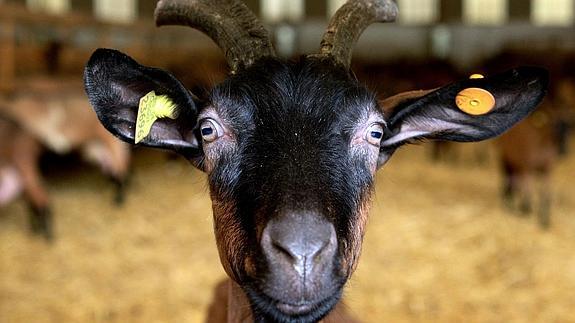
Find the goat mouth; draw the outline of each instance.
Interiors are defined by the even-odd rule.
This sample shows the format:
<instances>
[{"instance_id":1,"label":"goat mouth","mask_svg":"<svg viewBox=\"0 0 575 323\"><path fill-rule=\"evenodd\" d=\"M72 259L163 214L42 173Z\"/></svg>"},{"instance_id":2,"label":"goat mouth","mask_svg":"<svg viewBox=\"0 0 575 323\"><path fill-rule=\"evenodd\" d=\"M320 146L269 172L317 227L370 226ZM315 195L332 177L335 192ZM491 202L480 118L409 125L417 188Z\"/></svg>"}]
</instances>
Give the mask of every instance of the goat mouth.
<instances>
[{"instance_id":1,"label":"goat mouth","mask_svg":"<svg viewBox=\"0 0 575 323\"><path fill-rule=\"evenodd\" d=\"M308 303L299 304L295 304L283 303L278 301L275 305L280 311L288 315L290 315L297 316L306 314L312 311L314 307L314 304Z\"/></svg>"},{"instance_id":2,"label":"goat mouth","mask_svg":"<svg viewBox=\"0 0 575 323\"><path fill-rule=\"evenodd\" d=\"M323 318L335 307L341 296L341 292L339 291L328 297L318 301L313 301L297 303L291 303L278 300L260 291L256 291L252 286L245 289L251 303L255 317L260 317L270 319L277 322L291 322L295 320L299 322L317 322Z\"/></svg>"}]
</instances>

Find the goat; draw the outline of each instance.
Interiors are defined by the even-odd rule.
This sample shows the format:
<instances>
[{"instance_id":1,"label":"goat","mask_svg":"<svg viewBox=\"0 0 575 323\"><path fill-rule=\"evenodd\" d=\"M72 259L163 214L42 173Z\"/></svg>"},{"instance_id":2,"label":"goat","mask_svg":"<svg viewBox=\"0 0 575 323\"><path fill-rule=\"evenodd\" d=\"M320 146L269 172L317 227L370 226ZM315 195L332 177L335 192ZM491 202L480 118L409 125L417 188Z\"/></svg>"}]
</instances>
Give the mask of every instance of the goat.
<instances>
[{"instance_id":1,"label":"goat","mask_svg":"<svg viewBox=\"0 0 575 323\"><path fill-rule=\"evenodd\" d=\"M553 104L557 106L559 121L556 135L559 140L559 156L566 156L569 148L568 141L571 130L575 127L575 77L571 76L572 77L565 77L557 81L556 90L554 94Z\"/></svg>"},{"instance_id":2,"label":"goat","mask_svg":"<svg viewBox=\"0 0 575 323\"><path fill-rule=\"evenodd\" d=\"M6 130L2 133L4 141L10 143L5 147L3 157L7 164L11 164L11 169L18 169L22 184L28 198L31 202L33 213L32 229L49 239L53 236L47 195L42 186L38 169L40 154L46 150L62 155L79 149L84 158L100 166L102 172L111 178L117 188L115 200L118 204L123 201L125 181L128 174L130 158L129 146L118 140L103 128L95 114L85 112L90 109L80 85L53 79L35 78L23 82L18 88L25 88L26 92L16 92L0 100L0 112L16 126L12 126L13 134ZM24 143L17 145L10 138L17 138ZM5 123L4 128L9 129Z\"/></svg>"},{"instance_id":3,"label":"goat","mask_svg":"<svg viewBox=\"0 0 575 323\"><path fill-rule=\"evenodd\" d=\"M31 209L30 220L30 227L33 232L44 235L45 239L51 239L52 235L51 224L51 216L47 194L42 186L40 173L38 167L38 161L42 148L40 143L28 132L24 130L11 120L0 116L0 139L3 143L0 147L0 206L3 206L13 200L23 191Z\"/></svg>"},{"instance_id":4,"label":"goat","mask_svg":"<svg viewBox=\"0 0 575 323\"><path fill-rule=\"evenodd\" d=\"M552 97L548 97L532 115L520 122L498 138L497 142L503 178L502 193L504 201L509 208L514 209L518 207L522 215L531 213L537 196L537 212L539 225L545 229L551 225L551 199L552 195L550 180L552 171L559 157L566 152L569 123L572 116L573 95L570 90L575 88L568 80L562 80L558 82L557 89Z\"/></svg>"},{"instance_id":5,"label":"goat","mask_svg":"<svg viewBox=\"0 0 575 323\"><path fill-rule=\"evenodd\" d=\"M373 22L395 20L397 5L391 0L349 0L334 15L321 42L319 53L285 61L276 57L266 30L243 3L233 0L207 1L160 0L155 11L156 25L180 24L197 28L212 38L222 50L231 69L230 76L212 89L208 102L200 102L172 75L160 69L142 66L125 54L111 49L97 49L87 63L84 73L85 88L90 101L100 120L108 130L126 142L134 143L140 100L154 92L172 103L170 117L158 118L138 144L177 151L207 174L212 205L216 242L222 266L230 278L226 320L233 321L315 322L327 316L339 301L345 284L355 269L359 258L376 172L400 146L417 140L479 141L499 135L532 111L545 94L547 83L547 71L534 67L522 67L481 79L462 80L438 89L405 92L378 102L376 95L359 83L350 70L352 47L364 29ZM493 96L491 111L478 115L469 114L459 109L455 101L471 88L479 88Z\"/></svg>"}]
</instances>

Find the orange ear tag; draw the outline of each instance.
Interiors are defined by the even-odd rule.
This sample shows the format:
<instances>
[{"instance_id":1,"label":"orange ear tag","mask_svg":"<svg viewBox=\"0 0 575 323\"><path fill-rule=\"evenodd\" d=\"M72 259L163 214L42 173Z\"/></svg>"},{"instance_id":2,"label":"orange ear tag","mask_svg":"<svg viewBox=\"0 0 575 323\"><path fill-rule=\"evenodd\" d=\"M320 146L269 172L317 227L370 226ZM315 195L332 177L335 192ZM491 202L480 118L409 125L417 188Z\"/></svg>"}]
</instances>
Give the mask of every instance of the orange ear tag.
<instances>
[{"instance_id":1,"label":"orange ear tag","mask_svg":"<svg viewBox=\"0 0 575 323\"><path fill-rule=\"evenodd\" d=\"M464 112L471 115L481 115L485 114L489 112L494 108L495 104L495 99L492 94L488 91L480 88L466 88L458 93L455 99L456 104L459 109Z\"/></svg>"}]
</instances>

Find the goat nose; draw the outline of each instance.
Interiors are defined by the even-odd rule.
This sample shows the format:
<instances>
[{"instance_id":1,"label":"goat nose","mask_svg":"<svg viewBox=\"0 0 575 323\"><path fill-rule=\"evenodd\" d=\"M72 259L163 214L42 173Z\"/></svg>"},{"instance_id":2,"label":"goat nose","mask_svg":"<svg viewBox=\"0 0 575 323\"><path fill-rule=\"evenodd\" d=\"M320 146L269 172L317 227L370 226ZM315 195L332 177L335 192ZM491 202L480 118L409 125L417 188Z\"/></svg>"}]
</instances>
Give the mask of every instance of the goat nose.
<instances>
[{"instance_id":1,"label":"goat nose","mask_svg":"<svg viewBox=\"0 0 575 323\"><path fill-rule=\"evenodd\" d=\"M331 223L324 219L314 212L290 212L272 219L264 229L261 242L264 253L269 263L271 270L280 271L290 271L290 267L294 269L298 276L313 279L313 274L331 266L337 245L334 227Z\"/></svg>"}]
</instances>

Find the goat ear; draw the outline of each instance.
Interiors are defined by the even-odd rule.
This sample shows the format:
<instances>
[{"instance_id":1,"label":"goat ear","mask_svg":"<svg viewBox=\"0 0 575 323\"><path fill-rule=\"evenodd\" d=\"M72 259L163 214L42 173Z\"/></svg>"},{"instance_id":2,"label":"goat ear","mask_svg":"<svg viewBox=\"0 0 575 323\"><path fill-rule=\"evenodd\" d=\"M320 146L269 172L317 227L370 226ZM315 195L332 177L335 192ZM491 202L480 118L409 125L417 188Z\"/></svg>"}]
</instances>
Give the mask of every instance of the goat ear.
<instances>
[{"instance_id":1,"label":"goat ear","mask_svg":"<svg viewBox=\"0 0 575 323\"><path fill-rule=\"evenodd\" d=\"M382 107L387 124L387 133L382 140L380 150L379 165L383 165L395 150L401 145L420 140L437 140L467 142L479 141L494 137L501 134L533 111L546 93L548 81L548 74L546 70L534 67L521 67L491 77L476 79L463 80L438 89L425 91L414 91L402 93L382 101L380 105ZM461 110L456 103L456 97L463 89L478 88L488 91L495 100L493 108L487 113L480 115L471 115Z\"/></svg>"},{"instance_id":2,"label":"goat ear","mask_svg":"<svg viewBox=\"0 0 575 323\"><path fill-rule=\"evenodd\" d=\"M84 75L85 88L90 101L99 119L106 129L123 141L134 144L136 119L140 99L152 90L159 95L166 95L175 103L178 117L175 119L163 118L155 121L149 133L139 144L146 146L155 147L173 150L188 158L192 158L199 155L201 151L194 132L198 111L191 93L173 76L169 73L159 69L142 66L128 56L118 51L107 49L98 49L92 55L85 68Z\"/></svg>"}]
</instances>

